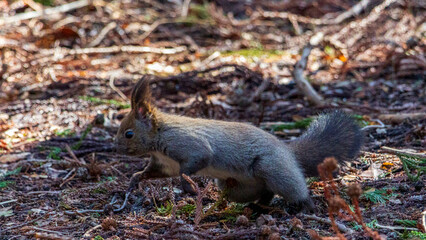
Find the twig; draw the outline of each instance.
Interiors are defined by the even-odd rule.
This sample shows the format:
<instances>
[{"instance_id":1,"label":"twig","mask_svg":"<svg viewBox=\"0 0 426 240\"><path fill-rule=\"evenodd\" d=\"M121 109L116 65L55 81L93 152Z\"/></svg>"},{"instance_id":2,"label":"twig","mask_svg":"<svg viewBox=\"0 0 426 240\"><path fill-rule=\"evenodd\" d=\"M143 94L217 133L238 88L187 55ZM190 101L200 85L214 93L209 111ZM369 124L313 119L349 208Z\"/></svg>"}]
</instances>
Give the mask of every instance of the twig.
<instances>
[{"instance_id":1,"label":"twig","mask_svg":"<svg viewBox=\"0 0 426 240\"><path fill-rule=\"evenodd\" d=\"M384 146L380 149L384 152L386 152L396 154L402 154L414 157L426 158L426 154L418 153L414 153L406 151L393 148Z\"/></svg>"},{"instance_id":2,"label":"twig","mask_svg":"<svg viewBox=\"0 0 426 240\"><path fill-rule=\"evenodd\" d=\"M400 123L407 119L417 120L426 119L426 113L422 113L417 112L419 113L406 113L388 114L382 114L377 117L383 121L389 121L395 123Z\"/></svg>"},{"instance_id":3,"label":"twig","mask_svg":"<svg viewBox=\"0 0 426 240\"><path fill-rule=\"evenodd\" d=\"M89 48L71 49L65 48L61 48L49 49L45 50L41 49L40 52L43 55L48 55L59 54L70 55L91 54L102 53L100 54L125 52L130 53L147 53L166 54L166 55L179 53L187 50L187 48L183 46L172 48L158 48L142 46L136 46L126 45L124 46L113 46L109 47Z\"/></svg>"},{"instance_id":4,"label":"twig","mask_svg":"<svg viewBox=\"0 0 426 240\"><path fill-rule=\"evenodd\" d=\"M62 233L57 231L54 231L50 230L37 227L33 226L26 226L21 229L23 230L27 230L31 229L41 231L50 233L60 235L62 235Z\"/></svg>"},{"instance_id":5,"label":"twig","mask_svg":"<svg viewBox=\"0 0 426 240\"><path fill-rule=\"evenodd\" d=\"M71 177L71 175L75 170L75 169L74 167L71 171L66 174L66 176L64 176L63 180L66 180L70 175Z\"/></svg>"},{"instance_id":6,"label":"twig","mask_svg":"<svg viewBox=\"0 0 426 240\"><path fill-rule=\"evenodd\" d=\"M394 226L389 226L381 225L377 223L375 223L375 226L381 228L387 229L395 231L399 230L404 231L419 231L419 229L415 228L406 227Z\"/></svg>"},{"instance_id":7,"label":"twig","mask_svg":"<svg viewBox=\"0 0 426 240\"><path fill-rule=\"evenodd\" d=\"M361 1L348 10L342 13L335 18L331 20L331 23L334 24L338 24L351 17L359 15L370 3L370 0L363 0Z\"/></svg>"},{"instance_id":8,"label":"twig","mask_svg":"<svg viewBox=\"0 0 426 240\"><path fill-rule=\"evenodd\" d=\"M93 41L88 44L88 47L94 47L98 45L105 37L108 33L109 32L117 26L118 25L114 22L111 22L105 26L101 31L99 34Z\"/></svg>"},{"instance_id":9,"label":"twig","mask_svg":"<svg viewBox=\"0 0 426 240\"><path fill-rule=\"evenodd\" d=\"M129 100L125 94L119 89L114 85L114 80L115 78L113 74L110 78L109 83L110 87L115 91L116 91L121 98L126 101L130 101Z\"/></svg>"},{"instance_id":10,"label":"twig","mask_svg":"<svg viewBox=\"0 0 426 240\"><path fill-rule=\"evenodd\" d=\"M26 193L29 195L36 194L61 194L62 191L34 191Z\"/></svg>"},{"instance_id":11,"label":"twig","mask_svg":"<svg viewBox=\"0 0 426 240\"><path fill-rule=\"evenodd\" d=\"M102 225L97 225L93 227L89 229L89 230L84 233L83 237L89 237L91 236L91 232L92 232L97 229L102 227Z\"/></svg>"},{"instance_id":12,"label":"twig","mask_svg":"<svg viewBox=\"0 0 426 240\"><path fill-rule=\"evenodd\" d=\"M365 130L373 128L384 128L385 126L383 122L378 119L373 119L371 120L379 123L379 125L369 125L362 128L360 129L364 131Z\"/></svg>"},{"instance_id":13,"label":"twig","mask_svg":"<svg viewBox=\"0 0 426 240\"><path fill-rule=\"evenodd\" d=\"M330 21L319 19L311 18L302 16L287 12L279 12L265 11L261 11L260 9L260 16L264 18L278 18L291 20L289 19L291 18L296 21L301 23L317 25L321 25L329 23Z\"/></svg>"},{"instance_id":14,"label":"twig","mask_svg":"<svg viewBox=\"0 0 426 240\"><path fill-rule=\"evenodd\" d=\"M305 214L301 214L303 217L308 219L317 221L323 223L330 224L330 225L332 224L330 220L325 218L317 217L319 216ZM354 231L348 228L343 224L335 222L339 230L345 233L348 233L350 234Z\"/></svg>"},{"instance_id":15,"label":"twig","mask_svg":"<svg viewBox=\"0 0 426 240\"><path fill-rule=\"evenodd\" d=\"M127 204L129 195L132 193L130 192L126 192L125 199L121 207L117 209L112 210L115 212L119 212L125 208Z\"/></svg>"},{"instance_id":16,"label":"twig","mask_svg":"<svg viewBox=\"0 0 426 240\"><path fill-rule=\"evenodd\" d=\"M315 90L303 75L303 72L306 67L308 59L309 56L312 49L312 44L308 43L303 50L301 57L301 58L296 64L292 73L294 79L298 87L301 91L308 99L310 101L315 104L315 105L320 106L324 105L323 99Z\"/></svg>"},{"instance_id":17,"label":"twig","mask_svg":"<svg viewBox=\"0 0 426 240\"><path fill-rule=\"evenodd\" d=\"M181 16L182 18L186 18L188 13L189 7L191 0L184 0L183 4L182 5Z\"/></svg>"},{"instance_id":18,"label":"twig","mask_svg":"<svg viewBox=\"0 0 426 240\"><path fill-rule=\"evenodd\" d=\"M4 205L10 203L17 202L17 199L10 199L12 200L8 200L6 201L0 202L0 205Z\"/></svg>"},{"instance_id":19,"label":"twig","mask_svg":"<svg viewBox=\"0 0 426 240\"><path fill-rule=\"evenodd\" d=\"M68 144L66 144L65 147L67 151L70 155L73 158L71 158L73 162L77 163L80 166L86 164L82 162L81 162L74 153Z\"/></svg>"},{"instance_id":20,"label":"twig","mask_svg":"<svg viewBox=\"0 0 426 240\"><path fill-rule=\"evenodd\" d=\"M163 24L170 23L176 22L175 21L168 19L161 19L156 21L150 25L150 29L145 32L144 33L141 37L138 38L138 42L142 42L145 39L159 26Z\"/></svg>"},{"instance_id":21,"label":"twig","mask_svg":"<svg viewBox=\"0 0 426 240\"><path fill-rule=\"evenodd\" d=\"M62 188L62 186L69 182L70 181L76 176L77 172L75 172L71 177L65 180L61 183L59 187Z\"/></svg>"},{"instance_id":22,"label":"twig","mask_svg":"<svg viewBox=\"0 0 426 240\"><path fill-rule=\"evenodd\" d=\"M13 16L8 17L0 18L0 25L3 25L12 23L24 20L29 19L35 18L47 15L51 15L54 14L67 12L76 9L84 7L89 5L91 1L89 0L80 0L73 2L69 3L55 7L49 8L44 9L44 11L36 11L28 12L17 14Z\"/></svg>"}]
</instances>

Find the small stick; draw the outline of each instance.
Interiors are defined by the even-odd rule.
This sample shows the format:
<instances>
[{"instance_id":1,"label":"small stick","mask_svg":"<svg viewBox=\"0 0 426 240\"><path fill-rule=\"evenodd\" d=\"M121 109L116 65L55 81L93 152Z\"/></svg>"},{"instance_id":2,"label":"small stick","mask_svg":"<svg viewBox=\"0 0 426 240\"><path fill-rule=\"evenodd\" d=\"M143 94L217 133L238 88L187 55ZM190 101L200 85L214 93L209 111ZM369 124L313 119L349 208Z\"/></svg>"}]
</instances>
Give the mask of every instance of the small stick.
<instances>
[{"instance_id":1,"label":"small stick","mask_svg":"<svg viewBox=\"0 0 426 240\"><path fill-rule=\"evenodd\" d=\"M129 195L132 193L130 192L126 192L125 199L121 207L117 209L112 210L115 212L119 212L124 209L127 204Z\"/></svg>"},{"instance_id":2,"label":"small stick","mask_svg":"<svg viewBox=\"0 0 426 240\"><path fill-rule=\"evenodd\" d=\"M188 13L189 7L191 0L184 0L183 4L182 5L181 16L182 18L186 18Z\"/></svg>"},{"instance_id":3,"label":"small stick","mask_svg":"<svg viewBox=\"0 0 426 240\"><path fill-rule=\"evenodd\" d=\"M125 94L119 89L114 85L114 82L115 78L113 74L110 78L109 84L112 89L118 93L118 94L123 100L128 101L129 101L129 100Z\"/></svg>"},{"instance_id":4,"label":"small stick","mask_svg":"<svg viewBox=\"0 0 426 240\"><path fill-rule=\"evenodd\" d=\"M84 7L89 5L92 2L89 0L78 0L80 1L76 1L55 7L49 8L44 9L44 11L36 11L28 12L17 14L13 16L8 17L0 18L0 25L3 25L12 23L24 20L40 17L46 15L52 15L54 14L67 12L76 9Z\"/></svg>"},{"instance_id":5,"label":"small stick","mask_svg":"<svg viewBox=\"0 0 426 240\"><path fill-rule=\"evenodd\" d=\"M407 152L407 151L397 149L389 147L383 146L381 150L384 152L386 152L396 154L402 154L414 157L426 158L426 154L418 153Z\"/></svg>"},{"instance_id":6,"label":"small stick","mask_svg":"<svg viewBox=\"0 0 426 240\"><path fill-rule=\"evenodd\" d=\"M315 105L320 106L324 105L324 101L322 97L320 96L306 79L303 74L304 69L305 69L307 64L308 58L313 47L309 42L304 48L302 52L301 58L295 65L294 69L292 73L294 79L299 89L308 99L310 101L315 104ZM317 42L321 41L322 37L320 36L318 40L313 38L317 36L315 36L310 39L316 42Z\"/></svg>"},{"instance_id":7,"label":"small stick","mask_svg":"<svg viewBox=\"0 0 426 240\"><path fill-rule=\"evenodd\" d=\"M384 128L385 126L385 124L379 119L373 119L371 120L379 123L379 125L369 125L362 128L361 129L361 130L365 130L373 128Z\"/></svg>"},{"instance_id":8,"label":"small stick","mask_svg":"<svg viewBox=\"0 0 426 240\"><path fill-rule=\"evenodd\" d=\"M70 155L72 158L73 162L77 163L80 166L85 164L81 162L76 156L68 144L66 144L65 147L67 151Z\"/></svg>"},{"instance_id":9,"label":"small stick","mask_svg":"<svg viewBox=\"0 0 426 240\"><path fill-rule=\"evenodd\" d=\"M23 230L27 230L32 229L36 230L50 233L60 235L62 235L62 233L57 231L54 231L50 230L41 228L33 226L26 226L21 229Z\"/></svg>"},{"instance_id":10,"label":"small stick","mask_svg":"<svg viewBox=\"0 0 426 240\"><path fill-rule=\"evenodd\" d=\"M70 181L76 176L77 172L75 172L72 176L61 183L60 186L61 187Z\"/></svg>"},{"instance_id":11,"label":"small stick","mask_svg":"<svg viewBox=\"0 0 426 240\"><path fill-rule=\"evenodd\" d=\"M75 170L75 168L73 168L70 172L69 171L63 179L64 180L66 180L70 175L71 177L71 175Z\"/></svg>"},{"instance_id":12,"label":"small stick","mask_svg":"<svg viewBox=\"0 0 426 240\"><path fill-rule=\"evenodd\" d=\"M353 16L356 16L360 14L362 10L363 10L370 4L370 0L363 0L361 1L348 10L342 13L335 18L330 21L333 24L338 24L349 18Z\"/></svg>"},{"instance_id":13,"label":"small stick","mask_svg":"<svg viewBox=\"0 0 426 240\"><path fill-rule=\"evenodd\" d=\"M406 113L388 114L382 114L377 117L383 121L389 121L395 123L400 123L407 119L417 120L426 119L426 113L416 112L418 113Z\"/></svg>"},{"instance_id":14,"label":"small stick","mask_svg":"<svg viewBox=\"0 0 426 240\"><path fill-rule=\"evenodd\" d=\"M101 31L97 37L91 42L88 45L88 47L94 47L98 45L105 37L110 31L114 29L117 25L115 22L111 22L105 26Z\"/></svg>"},{"instance_id":15,"label":"small stick","mask_svg":"<svg viewBox=\"0 0 426 240\"><path fill-rule=\"evenodd\" d=\"M138 40L140 42L145 39L159 26L163 24L169 23L173 23L174 21L167 19L161 19L156 21L150 25L150 29L145 32L144 33Z\"/></svg>"},{"instance_id":16,"label":"small stick","mask_svg":"<svg viewBox=\"0 0 426 240\"><path fill-rule=\"evenodd\" d=\"M419 229L415 228L405 227L393 226L389 226L381 225L377 223L376 222L375 226L381 228L392 230L396 230L407 231L405 230L410 231L419 231Z\"/></svg>"},{"instance_id":17,"label":"small stick","mask_svg":"<svg viewBox=\"0 0 426 240\"><path fill-rule=\"evenodd\" d=\"M99 53L99 54L114 53L124 52L131 53L149 53L164 54L168 55L183 52L187 50L187 47L181 46L173 48L156 48L152 47L140 46L124 45L126 46L113 46L109 47L89 48L72 49L62 48L49 49L45 50L41 49L40 52L43 55L52 55L56 53L60 54L69 55L94 54Z\"/></svg>"},{"instance_id":18,"label":"small stick","mask_svg":"<svg viewBox=\"0 0 426 240\"><path fill-rule=\"evenodd\" d=\"M13 200L9 200L1 202L0 201L0 205L4 205L10 203L17 202L17 199L11 199Z\"/></svg>"},{"instance_id":19,"label":"small stick","mask_svg":"<svg viewBox=\"0 0 426 240\"><path fill-rule=\"evenodd\" d=\"M332 224L331 220L324 218L319 217L315 215L301 214L303 217L308 219L317 221L323 223L330 224L330 225ZM343 224L335 222L338 229L342 232L351 234L353 231L350 229L349 229Z\"/></svg>"},{"instance_id":20,"label":"small stick","mask_svg":"<svg viewBox=\"0 0 426 240\"><path fill-rule=\"evenodd\" d=\"M101 225L97 225L91 228L87 231L84 233L83 237L89 237L91 236L91 232L92 232L97 229L102 227Z\"/></svg>"}]
</instances>

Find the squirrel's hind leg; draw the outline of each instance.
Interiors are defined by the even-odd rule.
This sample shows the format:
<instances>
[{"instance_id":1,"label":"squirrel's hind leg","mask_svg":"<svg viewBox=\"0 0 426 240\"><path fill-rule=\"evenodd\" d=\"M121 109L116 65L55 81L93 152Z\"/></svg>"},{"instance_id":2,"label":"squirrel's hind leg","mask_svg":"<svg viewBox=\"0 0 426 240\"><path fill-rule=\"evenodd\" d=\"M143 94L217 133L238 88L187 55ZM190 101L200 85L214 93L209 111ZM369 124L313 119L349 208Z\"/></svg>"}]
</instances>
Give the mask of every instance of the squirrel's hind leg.
<instances>
[{"instance_id":1,"label":"squirrel's hind leg","mask_svg":"<svg viewBox=\"0 0 426 240\"><path fill-rule=\"evenodd\" d=\"M270 164L260 163L255 169L255 176L259 177L264 180L266 185L267 189L283 197L284 200L291 205L299 206L299 210L304 210L313 207L302 171L296 165L292 165L292 162L288 161L284 164L283 162L277 161L276 164Z\"/></svg>"}]
</instances>

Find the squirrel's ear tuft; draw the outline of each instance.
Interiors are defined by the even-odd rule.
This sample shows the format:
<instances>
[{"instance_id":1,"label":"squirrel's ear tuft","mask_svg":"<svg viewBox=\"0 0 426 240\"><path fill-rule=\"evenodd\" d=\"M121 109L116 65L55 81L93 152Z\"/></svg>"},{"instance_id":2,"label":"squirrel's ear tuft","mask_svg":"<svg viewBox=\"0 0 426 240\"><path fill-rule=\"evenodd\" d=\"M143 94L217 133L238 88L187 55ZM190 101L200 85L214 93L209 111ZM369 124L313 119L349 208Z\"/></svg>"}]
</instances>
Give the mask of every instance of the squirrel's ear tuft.
<instances>
[{"instance_id":1,"label":"squirrel's ear tuft","mask_svg":"<svg viewBox=\"0 0 426 240\"><path fill-rule=\"evenodd\" d=\"M156 123L155 109L151 102L151 94L149 86L149 81L147 77L143 77L135 86L132 92L131 101L131 107L135 114L136 119L146 122L155 127Z\"/></svg>"},{"instance_id":2,"label":"squirrel's ear tuft","mask_svg":"<svg viewBox=\"0 0 426 240\"><path fill-rule=\"evenodd\" d=\"M133 89L131 97L131 106L132 110L139 110L139 108L143 106L148 104L149 105L151 101L151 95L149 87L149 81L146 77L142 77L138 82Z\"/></svg>"}]
</instances>

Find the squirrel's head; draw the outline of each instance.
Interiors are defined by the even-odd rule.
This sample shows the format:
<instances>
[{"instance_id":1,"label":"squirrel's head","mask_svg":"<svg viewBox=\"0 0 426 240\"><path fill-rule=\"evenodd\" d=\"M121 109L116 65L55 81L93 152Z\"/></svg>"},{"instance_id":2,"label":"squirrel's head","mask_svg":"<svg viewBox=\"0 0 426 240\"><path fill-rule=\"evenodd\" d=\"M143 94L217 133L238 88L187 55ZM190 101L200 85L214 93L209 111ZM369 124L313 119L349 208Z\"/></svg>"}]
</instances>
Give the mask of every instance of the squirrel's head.
<instances>
[{"instance_id":1,"label":"squirrel's head","mask_svg":"<svg viewBox=\"0 0 426 240\"><path fill-rule=\"evenodd\" d=\"M133 89L131 99L131 111L126 115L122 121L116 136L115 141L117 149L120 152L132 155L142 155L153 150L158 126L156 115L156 109L152 106L149 85L149 81L144 78L142 78Z\"/></svg>"}]
</instances>

